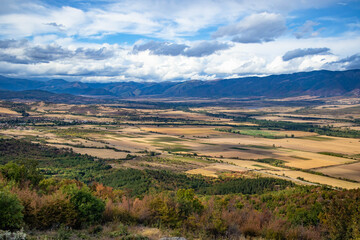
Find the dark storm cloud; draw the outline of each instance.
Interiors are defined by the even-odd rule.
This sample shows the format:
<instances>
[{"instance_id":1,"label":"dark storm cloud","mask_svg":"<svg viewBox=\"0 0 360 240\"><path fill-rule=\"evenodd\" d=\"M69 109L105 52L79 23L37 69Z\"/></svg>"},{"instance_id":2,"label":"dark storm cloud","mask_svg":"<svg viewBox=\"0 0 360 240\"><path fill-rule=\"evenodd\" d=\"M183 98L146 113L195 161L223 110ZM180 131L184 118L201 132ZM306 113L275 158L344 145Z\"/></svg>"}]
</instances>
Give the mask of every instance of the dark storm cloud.
<instances>
[{"instance_id":1,"label":"dark storm cloud","mask_svg":"<svg viewBox=\"0 0 360 240\"><path fill-rule=\"evenodd\" d=\"M181 55L191 57L201 57L210 55L218 51L228 49L231 45L224 43L220 43L216 41L209 42L205 41L201 42L190 47L190 46L182 44L171 43L165 42L158 42L153 41L140 45L135 45L133 48L133 52L136 53L140 51L144 51L149 50L152 54L157 55L162 55L177 56Z\"/></svg>"},{"instance_id":2,"label":"dark storm cloud","mask_svg":"<svg viewBox=\"0 0 360 240\"><path fill-rule=\"evenodd\" d=\"M286 52L282 57L283 61L288 61L293 59L311 55L327 54L331 54L329 53L330 49L328 48L308 48L304 49L297 49L290 51Z\"/></svg>"}]
</instances>

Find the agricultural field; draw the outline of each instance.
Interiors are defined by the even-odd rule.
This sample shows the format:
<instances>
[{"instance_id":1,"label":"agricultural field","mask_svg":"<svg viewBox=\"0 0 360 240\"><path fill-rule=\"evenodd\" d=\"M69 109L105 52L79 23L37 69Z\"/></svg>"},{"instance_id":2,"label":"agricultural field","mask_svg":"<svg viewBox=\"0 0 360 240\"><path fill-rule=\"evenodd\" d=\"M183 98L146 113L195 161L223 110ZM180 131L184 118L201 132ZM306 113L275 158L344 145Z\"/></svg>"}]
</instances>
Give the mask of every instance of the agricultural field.
<instances>
[{"instance_id":1,"label":"agricultural field","mask_svg":"<svg viewBox=\"0 0 360 240\"><path fill-rule=\"evenodd\" d=\"M359 175L360 169L360 164L359 162L355 162L355 163L340 165L336 166L326 167L319 169L316 170L327 175L333 176L341 178L345 178L353 180L359 182L360 180L360 173Z\"/></svg>"},{"instance_id":2,"label":"agricultural field","mask_svg":"<svg viewBox=\"0 0 360 240\"><path fill-rule=\"evenodd\" d=\"M250 175L282 177L299 184L324 184L339 188L358 188L360 179L358 169L360 158L360 137L358 115L360 106L339 99L337 104L327 104L302 107L297 106L306 98L291 100L300 102L295 106L285 104L287 100L281 101L281 106L266 106L262 103L255 107L249 106L234 107L235 102L229 106L197 107L198 101L191 102L192 107L183 107L184 103L170 100L166 104L154 101L148 104L136 101L131 104L85 105L55 104L40 102L11 104L4 102L0 108L3 123L0 132L2 138L10 138L25 139L35 143L41 143L58 148L67 148L76 153L89 155L96 158L105 159L115 168L156 169L176 170L189 174L198 174L206 176L217 177L230 173L238 173L241 177ZM24 111L28 119L26 123L9 124L10 120L23 119Z\"/></svg>"},{"instance_id":3,"label":"agricultural field","mask_svg":"<svg viewBox=\"0 0 360 240\"><path fill-rule=\"evenodd\" d=\"M8 108L0 107L0 114L9 115L19 115L18 113Z\"/></svg>"},{"instance_id":4,"label":"agricultural field","mask_svg":"<svg viewBox=\"0 0 360 240\"><path fill-rule=\"evenodd\" d=\"M10 172L30 169L24 176L27 182L32 182L34 189L14 190L22 200L31 191L38 204L44 210L57 195L66 199L63 188L68 184L69 189L80 184L82 194L86 192L106 204L103 217L97 216L107 223L101 225L103 235L113 238L119 235L131 239L157 239L168 236L178 236L179 232L190 239L197 234L202 225L191 223L192 219L209 223L207 237L198 239L216 239L218 235L227 236L223 229L230 229L233 218L225 213L238 214L236 220L246 215L269 220L264 226L244 234L249 238L254 235L272 239L274 231L273 221L278 221L285 233L289 227L312 235L306 239L318 239L332 229L332 216L344 210L338 209L333 213L327 207L332 196L338 196L338 201L344 201L343 193L355 195L350 199L355 199L360 185L360 122L358 116L358 106L344 100L337 100L336 105L333 99L310 103L314 99L304 98L266 102L226 100L218 102L193 100L185 101L168 99L147 101L139 100L116 104L106 104L78 105L37 102L0 102L0 175L19 182ZM43 210L33 215L37 222L27 221L27 225L36 228L50 228L40 219L48 219L50 223L59 220L37 215L48 213ZM74 228L73 235L96 239L95 233L82 231L77 222L64 222ZM181 213L185 196L202 211ZM243 222L242 235L248 226L253 226L254 222ZM176 212L164 212L162 206L166 206ZM53 232L33 232L50 236ZM326 225L319 224L323 219L327 220ZM356 216L356 210L349 210L352 215ZM315 229L324 228L321 234ZM90 225L95 223L87 220ZM97 229L96 225L90 229ZM21 180L18 185L24 184Z\"/></svg>"}]
</instances>

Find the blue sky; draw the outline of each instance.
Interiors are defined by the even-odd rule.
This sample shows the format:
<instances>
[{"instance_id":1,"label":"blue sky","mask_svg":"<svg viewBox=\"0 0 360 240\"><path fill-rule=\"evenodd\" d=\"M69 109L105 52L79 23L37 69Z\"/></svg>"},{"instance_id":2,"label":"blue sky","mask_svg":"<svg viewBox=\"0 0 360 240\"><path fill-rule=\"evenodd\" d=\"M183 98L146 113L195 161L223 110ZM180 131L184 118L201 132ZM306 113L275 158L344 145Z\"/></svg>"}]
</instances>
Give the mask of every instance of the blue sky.
<instances>
[{"instance_id":1,"label":"blue sky","mask_svg":"<svg viewBox=\"0 0 360 240\"><path fill-rule=\"evenodd\" d=\"M334 70L360 69L360 1L356 0L293 0L224 0L220 1L202 0L185 0L181 1L169 0L105 0L101 1L87 0L58 1L54 0L0 0L0 74L12 77L35 78L60 78L72 80L104 82L111 81L165 81L198 79L206 80L244 76L277 74L324 69Z\"/></svg>"}]
</instances>

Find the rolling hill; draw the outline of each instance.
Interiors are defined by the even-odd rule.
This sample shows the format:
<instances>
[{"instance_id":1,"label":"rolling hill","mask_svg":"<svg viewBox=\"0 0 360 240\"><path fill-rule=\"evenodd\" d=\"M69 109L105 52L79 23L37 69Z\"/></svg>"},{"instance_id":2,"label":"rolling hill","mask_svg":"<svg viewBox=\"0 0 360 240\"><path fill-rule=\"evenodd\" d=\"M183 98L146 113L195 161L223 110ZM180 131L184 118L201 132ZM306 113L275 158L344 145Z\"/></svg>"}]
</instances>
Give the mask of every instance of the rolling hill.
<instances>
[{"instance_id":1,"label":"rolling hill","mask_svg":"<svg viewBox=\"0 0 360 240\"><path fill-rule=\"evenodd\" d=\"M250 97L269 97L267 98L307 95L326 97L347 95L348 96L360 96L360 70L338 71L323 71L302 72L290 74L274 75L263 77L250 77L205 81L195 80L179 82L159 82L155 83L141 82L123 82L101 83L71 82L60 79L55 79L47 81L39 81L23 79L9 78L0 75L0 89L14 91L40 90L60 94L86 95L90 96L118 98L153 97L187 97L216 98L229 97L233 98Z\"/></svg>"},{"instance_id":2,"label":"rolling hill","mask_svg":"<svg viewBox=\"0 0 360 240\"><path fill-rule=\"evenodd\" d=\"M16 91L0 90L0 99L5 100L10 100L33 101L42 101L56 103L82 104L86 104L101 103L105 102L105 100L86 97L72 95L70 94L59 94L46 91L42 90L32 90Z\"/></svg>"}]
</instances>

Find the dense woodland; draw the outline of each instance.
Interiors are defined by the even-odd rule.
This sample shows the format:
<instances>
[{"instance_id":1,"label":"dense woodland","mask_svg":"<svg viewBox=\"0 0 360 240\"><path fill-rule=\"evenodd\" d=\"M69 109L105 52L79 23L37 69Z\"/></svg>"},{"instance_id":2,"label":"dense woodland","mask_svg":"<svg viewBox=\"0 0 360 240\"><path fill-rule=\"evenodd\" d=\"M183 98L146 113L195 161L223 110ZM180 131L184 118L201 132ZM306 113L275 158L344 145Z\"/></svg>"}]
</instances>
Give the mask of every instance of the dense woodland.
<instances>
[{"instance_id":1,"label":"dense woodland","mask_svg":"<svg viewBox=\"0 0 360 240\"><path fill-rule=\"evenodd\" d=\"M235 239L241 236L253 237L257 236L272 239L355 239L360 237L360 209L358 203L360 199L360 190L348 190L338 191L322 187L298 186L283 180L264 178L243 179L227 178L216 179L198 176L192 176L166 171L123 169L113 169L102 160L85 155L76 154L68 149L58 149L39 144L34 144L23 140L1 139L0 144L1 177L0 184L0 229L15 231L23 228L25 232L43 231L51 229L58 233L53 238L62 239L76 238L76 231L88 228L85 238L100 236L121 239L147 239L129 232L126 226L141 225L155 227L168 231L172 234L189 238L216 239ZM117 224L118 228L111 232L104 231L102 226L110 223Z\"/></svg>"}]
</instances>

